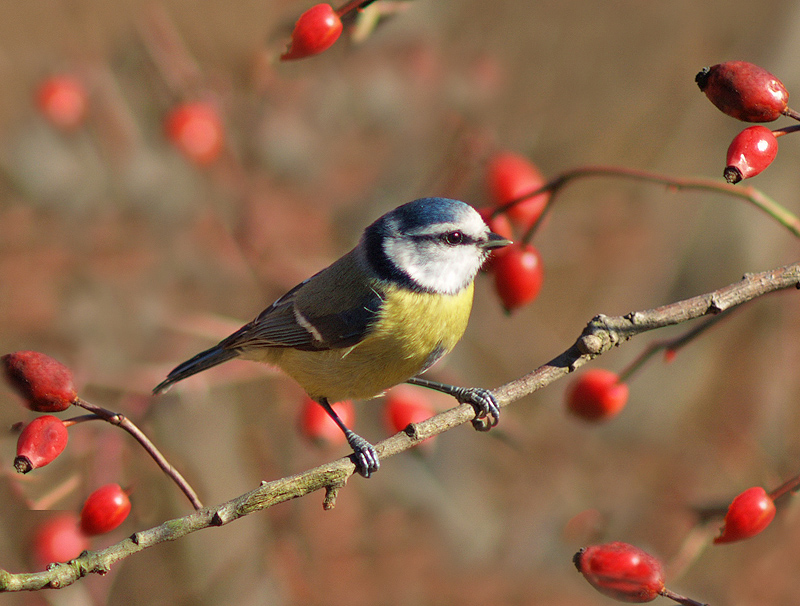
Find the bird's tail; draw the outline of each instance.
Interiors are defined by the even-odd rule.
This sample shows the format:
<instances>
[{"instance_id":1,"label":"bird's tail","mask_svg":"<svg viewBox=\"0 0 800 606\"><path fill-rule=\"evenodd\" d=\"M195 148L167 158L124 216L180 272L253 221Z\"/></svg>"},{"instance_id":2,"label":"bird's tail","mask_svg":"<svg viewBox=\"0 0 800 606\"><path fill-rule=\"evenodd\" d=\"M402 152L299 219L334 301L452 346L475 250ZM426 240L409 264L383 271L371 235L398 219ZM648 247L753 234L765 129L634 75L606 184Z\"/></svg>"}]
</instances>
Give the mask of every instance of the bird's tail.
<instances>
[{"instance_id":1,"label":"bird's tail","mask_svg":"<svg viewBox=\"0 0 800 606\"><path fill-rule=\"evenodd\" d=\"M153 390L153 394L158 394L166 390L173 384L197 373L205 370L239 356L240 350L236 348L225 348L220 345L215 346L200 353L179 365L170 372L165 380L158 384Z\"/></svg>"}]
</instances>

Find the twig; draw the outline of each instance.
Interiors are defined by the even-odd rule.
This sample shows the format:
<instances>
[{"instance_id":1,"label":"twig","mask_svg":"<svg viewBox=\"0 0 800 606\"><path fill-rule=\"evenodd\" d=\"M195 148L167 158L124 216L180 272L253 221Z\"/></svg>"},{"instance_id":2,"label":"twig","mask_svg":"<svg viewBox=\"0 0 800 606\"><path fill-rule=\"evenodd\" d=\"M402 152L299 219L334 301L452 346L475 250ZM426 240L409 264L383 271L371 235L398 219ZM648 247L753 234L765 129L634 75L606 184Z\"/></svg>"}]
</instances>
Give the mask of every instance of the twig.
<instances>
[{"instance_id":1,"label":"twig","mask_svg":"<svg viewBox=\"0 0 800 606\"><path fill-rule=\"evenodd\" d=\"M121 542L96 552L85 552L70 562L52 565L46 572L13 574L0 569L0 592L6 592L66 587L89 573L106 574L113 564L133 554L163 542L175 540L204 528L224 525L246 515L319 490L326 490L325 506L331 508L337 492L354 472L355 467L349 456L299 474L270 482L264 482L256 489L213 508L201 509L191 514L135 534ZM592 319L572 346L554 359L528 374L492 391L500 406L505 406L563 377L593 358L643 332L682 323L708 315L716 314L761 296L784 289L800 287L800 262L773 270L746 276L740 281L715 291L657 308L614 317L599 315ZM470 404L464 404L443 412L415 426L415 432L400 432L375 445L379 456L384 459L409 449L426 439L472 420L475 412ZM90 407L92 411L98 413L97 407ZM694 602L679 602L683 604L698 604Z\"/></svg>"},{"instance_id":2,"label":"twig","mask_svg":"<svg viewBox=\"0 0 800 606\"><path fill-rule=\"evenodd\" d=\"M548 192L552 193L538 219L529 228L522 238L522 242L528 242L551 209L559 191L569 183L581 178L602 176L624 178L668 186L672 190L696 190L729 195L749 202L788 229L794 235L800 238L800 219L761 191L752 187L744 187L706 178L681 178L649 171L615 166L598 165L581 167L562 173L542 186L517 198L498 208L492 213L492 217L502 213L513 206L527 199Z\"/></svg>"},{"instance_id":3,"label":"twig","mask_svg":"<svg viewBox=\"0 0 800 606\"><path fill-rule=\"evenodd\" d=\"M150 440L136 425L123 415L92 404L80 398L76 398L73 403L91 412L98 417L125 430L136 439L145 450L155 461L158 466L174 481L187 497L196 510L202 509L203 505L193 488L183 477L167 460Z\"/></svg>"},{"instance_id":4,"label":"twig","mask_svg":"<svg viewBox=\"0 0 800 606\"><path fill-rule=\"evenodd\" d=\"M719 313L709 318L705 319L703 323L695 327L683 334L671 339L658 340L652 342L627 366L623 370L619 372L618 382L624 382L635 373L648 361L660 351L676 352L733 312L737 307Z\"/></svg>"}]
</instances>

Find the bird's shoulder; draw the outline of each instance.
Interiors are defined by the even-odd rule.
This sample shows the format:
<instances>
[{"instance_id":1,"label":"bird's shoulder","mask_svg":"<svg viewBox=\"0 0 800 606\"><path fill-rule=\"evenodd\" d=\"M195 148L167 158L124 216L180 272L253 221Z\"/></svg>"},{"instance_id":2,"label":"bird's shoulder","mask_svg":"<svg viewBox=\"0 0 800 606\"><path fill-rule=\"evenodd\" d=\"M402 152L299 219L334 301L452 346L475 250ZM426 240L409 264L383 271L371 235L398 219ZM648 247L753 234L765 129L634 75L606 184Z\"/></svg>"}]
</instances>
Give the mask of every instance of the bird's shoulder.
<instances>
[{"instance_id":1,"label":"bird's shoulder","mask_svg":"<svg viewBox=\"0 0 800 606\"><path fill-rule=\"evenodd\" d=\"M354 249L336 262L293 288L267 308L255 319L231 336L226 346L239 348L243 350L260 347L289 347L304 350L320 350L349 347L358 343L364 338L381 310L383 302L379 287L380 283L373 278Z\"/></svg>"}]
</instances>

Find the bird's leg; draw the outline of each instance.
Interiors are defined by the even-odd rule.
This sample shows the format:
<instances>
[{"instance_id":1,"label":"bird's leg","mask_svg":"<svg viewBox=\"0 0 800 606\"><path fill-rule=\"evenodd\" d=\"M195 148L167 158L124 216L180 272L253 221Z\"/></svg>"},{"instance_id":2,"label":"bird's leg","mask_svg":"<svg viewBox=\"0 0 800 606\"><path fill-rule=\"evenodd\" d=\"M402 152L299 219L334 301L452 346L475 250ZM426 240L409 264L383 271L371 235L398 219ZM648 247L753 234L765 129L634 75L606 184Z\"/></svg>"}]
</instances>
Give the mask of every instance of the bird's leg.
<instances>
[{"instance_id":1,"label":"bird's leg","mask_svg":"<svg viewBox=\"0 0 800 606\"><path fill-rule=\"evenodd\" d=\"M378 455L373 445L347 427L333 409L326 398L320 398L318 402L335 423L341 429L354 452L355 462L356 468L359 474L366 478L379 469L380 464Z\"/></svg>"},{"instance_id":2,"label":"bird's leg","mask_svg":"<svg viewBox=\"0 0 800 606\"><path fill-rule=\"evenodd\" d=\"M445 393L452 396L461 404L469 404L475 409L476 417L472 421L473 427L479 431L488 431L499 423L500 408L495 398L490 391L482 388L470 388L460 387L416 377L412 377L407 383L428 388Z\"/></svg>"}]
</instances>

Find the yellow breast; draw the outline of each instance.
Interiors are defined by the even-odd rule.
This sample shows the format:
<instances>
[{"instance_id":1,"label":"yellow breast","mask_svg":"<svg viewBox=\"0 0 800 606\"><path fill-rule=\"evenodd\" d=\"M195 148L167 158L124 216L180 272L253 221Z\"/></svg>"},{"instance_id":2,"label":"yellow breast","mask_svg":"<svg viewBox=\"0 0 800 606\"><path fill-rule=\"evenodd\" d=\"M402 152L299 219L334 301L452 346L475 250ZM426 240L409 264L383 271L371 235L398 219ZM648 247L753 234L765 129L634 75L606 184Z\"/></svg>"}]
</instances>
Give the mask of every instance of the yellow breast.
<instances>
[{"instance_id":1,"label":"yellow breast","mask_svg":"<svg viewBox=\"0 0 800 606\"><path fill-rule=\"evenodd\" d=\"M365 399L377 396L389 388L419 374L436 359L452 350L465 331L471 310L474 288L472 284L455 295L434 295L390 287L384 294L384 302L376 322L366 338L351 348L313 352L290 349L271 349L264 360L277 365L300 384L312 398L327 397L331 402L347 399Z\"/></svg>"}]
</instances>

